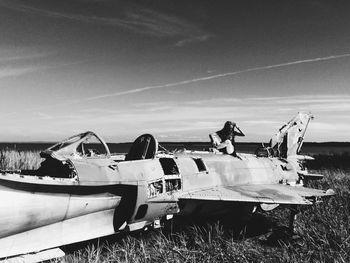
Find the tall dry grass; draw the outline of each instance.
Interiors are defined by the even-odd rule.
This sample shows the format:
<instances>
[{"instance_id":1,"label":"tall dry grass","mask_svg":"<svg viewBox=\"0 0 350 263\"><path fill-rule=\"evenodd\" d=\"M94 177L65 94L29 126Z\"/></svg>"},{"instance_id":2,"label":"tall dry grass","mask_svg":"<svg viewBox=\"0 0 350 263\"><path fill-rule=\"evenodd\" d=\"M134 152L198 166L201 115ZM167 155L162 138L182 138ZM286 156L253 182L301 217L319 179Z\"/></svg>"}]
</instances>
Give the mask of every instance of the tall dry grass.
<instances>
[{"instance_id":1,"label":"tall dry grass","mask_svg":"<svg viewBox=\"0 0 350 263\"><path fill-rule=\"evenodd\" d=\"M40 166L40 162L44 159L40 158L39 152L31 151L27 151L5 150L0 150L0 169L3 170L27 169L36 169Z\"/></svg>"}]
</instances>

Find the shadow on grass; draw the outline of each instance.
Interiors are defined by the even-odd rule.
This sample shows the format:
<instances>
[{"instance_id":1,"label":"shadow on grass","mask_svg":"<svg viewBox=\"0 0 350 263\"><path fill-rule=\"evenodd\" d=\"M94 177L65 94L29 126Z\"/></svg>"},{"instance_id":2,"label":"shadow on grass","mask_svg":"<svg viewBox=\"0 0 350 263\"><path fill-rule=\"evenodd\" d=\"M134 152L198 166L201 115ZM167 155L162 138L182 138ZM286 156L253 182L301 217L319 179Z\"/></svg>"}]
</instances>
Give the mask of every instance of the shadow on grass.
<instances>
[{"instance_id":1,"label":"shadow on grass","mask_svg":"<svg viewBox=\"0 0 350 263\"><path fill-rule=\"evenodd\" d=\"M285 241L286 236L280 236L278 233L274 234L276 229L277 232L284 228L279 225L279 220L264 213L256 213L248 217L247 216L239 218L230 216L223 216L220 218L215 218L195 219L187 217L175 217L174 219L167 221L161 229L149 230L142 230L129 233L125 232L105 237L64 246L62 249L66 254L71 254L79 250L85 250L89 247L98 248L102 248L102 252L112 245L123 246L131 238L138 240L145 240L154 239L155 236L161 236L163 242L177 242L177 239L186 235L186 247L193 247L194 239L199 238L206 239L208 235L219 237L226 240L235 240L237 241L252 238L257 240L262 244L270 246L278 246L282 243L278 241L280 237Z\"/></svg>"},{"instance_id":2,"label":"shadow on grass","mask_svg":"<svg viewBox=\"0 0 350 263\"><path fill-rule=\"evenodd\" d=\"M237 240L261 235L271 231L271 230L277 223L271 218L261 213L256 213L250 216L238 217L233 217L229 215L218 218L197 218L181 217L175 218L171 221L167 222L162 232L167 235L184 231L188 231L194 227L201 228L206 228L212 225L218 224L222 229L224 235L229 236Z\"/></svg>"}]
</instances>

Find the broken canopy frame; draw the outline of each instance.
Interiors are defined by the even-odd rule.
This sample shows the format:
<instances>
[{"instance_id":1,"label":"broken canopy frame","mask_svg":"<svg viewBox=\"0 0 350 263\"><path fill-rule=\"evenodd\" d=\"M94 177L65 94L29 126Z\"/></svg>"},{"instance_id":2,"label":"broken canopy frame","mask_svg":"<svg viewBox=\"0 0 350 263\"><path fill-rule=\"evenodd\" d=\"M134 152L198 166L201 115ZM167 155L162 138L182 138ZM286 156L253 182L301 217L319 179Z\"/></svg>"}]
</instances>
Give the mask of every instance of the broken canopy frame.
<instances>
[{"instance_id":1,"label":"broken canopy frame","mask_svg":"<svg viewBox=\"0 0 350 263\"><path fill-rule=\"evenodd\" d=\"M55 159L62 160L73 157L80 157L84 156L90 157L91 155L95 155L107 158L111 156L109 149L107 145L103 139L92 131L86 131L88 132L81 133L68 138L50 147L44 151L39 154L43 158L51 157ZM91 143L90 141L95 139L96 141L92 146L99 148L101 152L93 151L93 149L87 150L86 146Z\"/></svg>"}]
</instances>

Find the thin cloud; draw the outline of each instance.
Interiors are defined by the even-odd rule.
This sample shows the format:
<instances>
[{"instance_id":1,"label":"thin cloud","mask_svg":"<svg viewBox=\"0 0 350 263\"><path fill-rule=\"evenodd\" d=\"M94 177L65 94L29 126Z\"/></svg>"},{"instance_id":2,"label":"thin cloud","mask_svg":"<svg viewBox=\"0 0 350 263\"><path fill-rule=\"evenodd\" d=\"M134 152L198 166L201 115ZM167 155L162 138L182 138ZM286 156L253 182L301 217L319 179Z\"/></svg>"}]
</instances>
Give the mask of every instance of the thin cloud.
<instances>
[{"instance_id":1,"label":"thin cloud","mask_svg":"<svg viewBox=\"0 0 350 263\"><path fill-rule=\"evenodd\" d=\"M87 59L78 61L57 63L50 63L45 61L52 56L58 54L55 52L41 52L36 53L29 50L23 49L8 49L0 48L0 80L9 77L17 77L28 74L38 71L58 68L68 66L80 64L91 61Z\"/></svg>"},{"instance_id":2,"label":"thin cloud","mask_svg":"<svg viewBox=\"0 0 350 263\"><path fill-rule=\"evenodd\" d=\"M285 104L305 104L320 103L335 102L339 103L344 102L350 102L350 95L342 94L323 94L321 95L305 95L287 96L265 97L259 97L247 98L244 100L249 100L254 102L255 103L261 103L270 102L274 104L276 103Z\"/></svg>"},{"instance_id":3,"label":"thin cloud","mask_svg":"<svg viewBox=\"0 0 350 263\"><path fill-rule=\"evenodd\" d=\"M177 47L182 47L188 44L190 44L196 42L203 42L213 37L213 35L209 34L208 35L196 36L185 39L179 41L174 45Z\"/></svg>"},{"instance_id":4,"label":"thin cloud","mask_svg":"<svg viewBox=\"0 0 350 263\"><path fill-rule=\"evenodd\" d=\"M350 53L345 53L347 54L335 55L329 56L295 61L278 64L271 65L251 68L237 71L218 74L200 78L198 78L160 85L150 86L124 91L106 94L96 96L87 98L80 99L79 101L89 101L125 95L133 94L155 89L159 89L175 87L183 86L189 84L221 78L231 76L252 72L273 69L279 68L308 63L312 63L325 61L337 59L342 58L350 57Z\"/></svg>"},{"instance_id":5,"label":"thin cloud","mask_svg":"<svg viewBox=\"0 0 350 263\"><path fill-rule=\"evenodd\" d=\"M41 120L45 120L45 121L54 119L52 116L46 113L40 112L34 112L34 114L37 118L37 119Z\"/></svg>"},{"instance_id":6,"label":"thin cloud","mask_svg":"<svg viewBox=\"0 0 350 263\"><path fill-rule=\"evenodd\" d=\"M277 100L290 99L290 100L303 98L308 99L323 99L344 98L349 97L350 99L350 95L329 94L321 94L319 95L315 94L313 95L301 95L287 96L289 97L284 96L280 96L262 97L252 97L248 99L253 100L259 101L268 100Z\"/></svg>"},{"instance_id":7,"label":"thin cloud","mask_svg":"<svg viewBox=\"0 0 350 263\"><path fill-rule=\"evenodd\" d=\"M310 126L310 129L313 131L317 131L326 134L330 132L336 132L334 133L344 132L348 132L350 129L350 124L348 123L335 123L337 124L326 122L320 122L314 121L316 122L312 122L312 126Z\"/></svg>"},{"instance_id":8,"label":"thin cloud","mask_svg":"<svg viewBox=\"0 0 350 263\"><path fill-rule=\"evenodd\" d=\"M39 69L40 69L40 67L34 66L29 66L27 67L4 67L0 68L0 79L3 79L9 77L16 77L24 75L35 71Z\"/></svg>"},{"instance_id":9,"label":"thin cloud","mask_svg":"<svg viewBox=\"0 0 350 263\"><path fill-rule=\"evenodd\" d=\"M188 43L207 41L212 35L204 32L199 28L193 24L185 20L178 17L157 12L150 9L137 7L126 11L122 18L98 16L97 15L89 14L67 13L40 8L23 4L6 1L0 4L7 8L18 11L53 18L58 18L92 24L122 28L141 34L159 37L180 37L184 39L179 41L174 46L183 46Z\"/></svg>"},{"instance_id":10,"label":"thin cloud","mask_svg":"<svg viewBox=\"0 0 350 263\"><path fill-rule=\"evenodd\" d=\"M248 121L244 121L244 123L249 124L271 124L276 125L274 124L279 124L281 123L277 121L265 120L250 120Z\"/></svg>"},{"instance_id":11,"label":"thin cloud","mask_svg":"<svg viewBox=\"0 0 350 263\"><path fill-rule=\"evenodd\" d=\"M53 69L74 65L85 63L90 60L84 60L80 61L70 62L50 65L38 65L18 66L12 66L0 67L0 80L5 78L12 77L17 77L39 71Z\"/></svg>"},{"instance_id":12,"label":"thin cloud","mask_svg":"<svg viewBox=\"0 0 350 263\"><path fill-rule=\"evenodd\" d=\"M44 58L49 57L47 56L51 55L55 53L37 53L35 54L28 54L18 55L4 56L0 57L0 63L2 63L7 62L5 63L12 62L25 61L27 60Z\"/></svg>"},{"instance_id":13,"label":"thin cloud","mask_svg":"<svg viewBox=\"0 0 350 263\"><path fill-rule=\"evenodd\" d=\"M313 140L334 140L335 133L340 138L345 138L345 129L349 127L348 120L335 120L335 116L348 116L349 108L342 114L333 114L341 99L342 95L330 95L321 97L326 101L322 103L307 102L308 97L312 100L312 96L277 97L271 100L256 100L259 98L241 98L238 104L224 98L210 100L202 107L195 103L189 103L185 101L172 101L143 104L141 108L131 104L127 109L117 110L102 108L85 108L78 111L67 111L61 110L57 112L53 111L36 111L30 115L26 114L8 119L5 126L16 127L31 125L37 127L36 135L40 133L40 129L43 125L62 134L61 138L84 130L95 130L103 135L116 136L116 130L118 135L130 140L142 133L154 133L156 137L160 135L171 134L171 140L175 139L174 133L179 134L181 140L188 140L187 134L195 134L200 141L208 140L208 133L220 129L225 121L234 120L246 134L246 138L239 138L243 141L267 141L273 133L298 112L302 110L310 111L315 114L316 121L313 121L307 136ZM283 106L275 103L282 100L294 100L296 104L287 104L288 110L280 112L278 107L287 109ZM170 108L166 110L159 109L166 104ZM304 105L298 102L304 100ZM328 124L324 125L318 124L319 122ZM44 118L46 123L41 123ZM321 111L322 107L326 111ZM340 130L342 134L338 135ZM339 130L335 130L337 126Z\"/></svg>"}]
</instances>

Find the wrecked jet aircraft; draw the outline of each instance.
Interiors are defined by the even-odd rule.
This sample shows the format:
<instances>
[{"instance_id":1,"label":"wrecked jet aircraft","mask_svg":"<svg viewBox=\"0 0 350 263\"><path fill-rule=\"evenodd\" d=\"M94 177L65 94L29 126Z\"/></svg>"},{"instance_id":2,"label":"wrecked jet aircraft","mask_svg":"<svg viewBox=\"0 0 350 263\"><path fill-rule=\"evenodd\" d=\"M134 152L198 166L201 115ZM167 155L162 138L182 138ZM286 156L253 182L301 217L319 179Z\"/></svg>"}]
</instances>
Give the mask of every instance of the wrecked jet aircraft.
<instances>
[{"instance_id":1,"label":"wrecked jet aircraft","mask_svg":"<svg viewBox=\"0 0 350 263\"><path fill-rule=\"evenodd\" d=\"M170 219L173 215L200 216L219 215L231 211L239 204L252 214L256 209L271 210L280 205L291 208L291 216L290 225L292 230L293 219L298 206L315 204L322 197L334 195L332 190L323 191L304 187L304 181L312 179L321 179L322 175L311 175L302 165L304 160L312 157L298 155L307 126L312 116L305 113L300 113L279 130L271 139L270 146L259 149L256 154L237 153L237 158L214 151L184 151L170 153L159 151L157 142L152 135L146 134L137 138L126 155L111 155L105 142L93 132L87 132L73 136L43 151L40 156L45 158L38 170L0 171L0 258L6 258L28 253L43 251L72 243L109 235L123 231L133 231L151 227L158 227L162 220Z\"/></svg>"}]
</instances>

